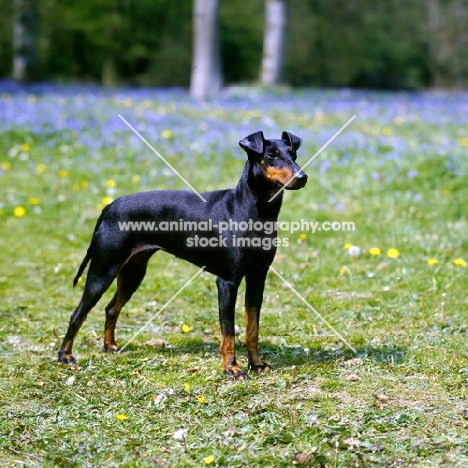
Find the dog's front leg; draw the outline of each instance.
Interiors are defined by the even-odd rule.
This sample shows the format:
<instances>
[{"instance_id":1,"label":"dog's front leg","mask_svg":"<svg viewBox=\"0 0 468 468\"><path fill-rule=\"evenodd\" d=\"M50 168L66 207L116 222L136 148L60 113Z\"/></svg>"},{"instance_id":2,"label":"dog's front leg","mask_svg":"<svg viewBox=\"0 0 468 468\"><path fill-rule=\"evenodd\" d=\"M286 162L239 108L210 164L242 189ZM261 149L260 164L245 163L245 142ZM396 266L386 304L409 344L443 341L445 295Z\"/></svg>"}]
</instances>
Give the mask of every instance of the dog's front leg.
<instances>
[{"instance_id":1,"label":"dog's front leg","mask_svg":"<svg viewBox=\"0 0 468 468\"><path fill-rule=\"evenodd\" d=\"M223 357L224 367L228 376L237 379L242 380L246 378L246 373L237 365L235 353L235 307L237 292L239 284L231 281L224 280L218 277L216 281L218 292L219 314L220 319L221 337L220 351Z\"/></svg>"},{"instance_id":2,"label":"dog's front leg","mask_svg":"<svg viewBox=\"0 0 468 468\"><path fill-rule=\"evenodd\" d=\"M245 305L245 318L246 328L244 344L247 347L249 368L255 372L260 373L271 368L269 365L259 359L258 352L258 343L259 327L260 311L263 299L264 286L268 268L262 268L262 269L249 271L245 278L246 282Z\"/></svg>"}]
</instances>

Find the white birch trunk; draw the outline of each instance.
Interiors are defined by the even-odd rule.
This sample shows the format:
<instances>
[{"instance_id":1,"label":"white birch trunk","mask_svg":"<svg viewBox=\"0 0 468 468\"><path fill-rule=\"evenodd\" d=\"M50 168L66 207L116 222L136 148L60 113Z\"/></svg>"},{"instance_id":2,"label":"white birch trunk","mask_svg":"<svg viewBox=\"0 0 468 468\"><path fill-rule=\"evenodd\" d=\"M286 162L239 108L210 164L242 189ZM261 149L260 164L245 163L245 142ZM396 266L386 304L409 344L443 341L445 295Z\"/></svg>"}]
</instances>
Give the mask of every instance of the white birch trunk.
<instances>
[{"instance_id":1,"label":"white birch trunk","mask_svg":"<svg viewBox=\"0 0 468 468\"><path fill-rule=\"evenodd\" d=\"M261 83L266 86L278 85L281 82L284 59L286 36L287 12L288 0L265 0L265 24L264 35L263 54L261 74Z\"/></svg>"},{"instance_id":2,"label":"white birch trunk","mask_svg":"<svg viewBox=\"0 0 468 468\"><path fill-rule=\"evenodd\" d=\"M192 97L199 99L203 99L218 94L222 86L222 79L220 51L219 26L219 0L194 0L194 37L192 69L190 91Z\"/></svg>"},{"instance_id":3,"label":"white birch trunk","mask_svg":"<svg viewBox=\"0 0 468 468\"><path fill-rule=\"evenodd\" d=\"M38 78L39 61L38 42L38 25L37 4L36 0L14 0L14 42L13 46L14 50L13 59L13 79L19 81L31 81Z\"/></svg>"}]
</instances>

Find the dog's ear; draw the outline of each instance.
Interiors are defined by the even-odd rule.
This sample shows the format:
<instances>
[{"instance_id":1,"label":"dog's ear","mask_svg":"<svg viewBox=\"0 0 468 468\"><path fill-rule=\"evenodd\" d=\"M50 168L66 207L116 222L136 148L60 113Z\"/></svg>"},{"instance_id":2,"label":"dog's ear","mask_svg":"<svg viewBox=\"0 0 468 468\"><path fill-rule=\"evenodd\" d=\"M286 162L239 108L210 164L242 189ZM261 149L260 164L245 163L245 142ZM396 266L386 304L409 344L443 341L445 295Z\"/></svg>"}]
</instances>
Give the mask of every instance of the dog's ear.
<instances>
[{"instance_id":1,"label":"dog's ear","mask_svg":"<svg viewBox=\"0 0 468 468\"><path fill-rule=\"evenodd\" d=\"M303 142L301 138L283 130L282 135L282 140L284 141L296 151L299 149Z\"/></svg>"},{"instance_id":2,"label":"dog's ear","mask_svg":"<svg viewBox=\"0 0 468 468\"><path fill-rule=\"evenodd\" d=\"M252 134L239 141L239 146L247 152L253 152L259 154L263 154L264 150L264 143L265 139L262 131L257 132Z\"/></svg>"}]
</instances>

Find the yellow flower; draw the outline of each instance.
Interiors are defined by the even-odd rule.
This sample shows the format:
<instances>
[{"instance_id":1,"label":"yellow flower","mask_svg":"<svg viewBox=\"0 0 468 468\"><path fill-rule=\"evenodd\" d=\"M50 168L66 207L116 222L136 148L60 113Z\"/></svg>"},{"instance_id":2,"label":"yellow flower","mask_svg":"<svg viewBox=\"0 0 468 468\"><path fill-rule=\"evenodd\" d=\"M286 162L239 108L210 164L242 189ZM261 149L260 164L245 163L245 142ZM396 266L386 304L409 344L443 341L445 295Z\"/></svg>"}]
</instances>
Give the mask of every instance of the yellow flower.
<instances>
[{"instance_id":1,"label":"yellow flower","mask_svg":"<svg viewBox=\"0 0 468 468\"><path fill-rule=\"evenodd\" d=\"M82 281L84 281L82 277L80 276L78 279L77 283L80 284L84 282Z\"/></svg>"},{"instance_id":2,"label":"yellow flower","mask_svg":"<svg viewBox=\"0 0 468 468\"><path fill-rule=\"evenodd\" d=\"M208 465L213 463L214 461L215 460L213 455L211 455L207 457L203 460L204 462L204 463Z\"/></svg>"},{"instance_id":3,"label":"yellow flower","mask_svg":"<svg viewBox=\"0 0 468 468\"><path fill-rule=\"evenodd\" d=\"M340 274L343 275L347 274L351 275L351 271L350 270L347 266L344 266L340 268Z\"/></svg>"},{"instance_id":4,"label":"yellow flower","mask_svg":"<svg viewBox=\"0 0 468 468\"><path fill-rule=\"evenodd\" d=\"M458 141L461 146L468 146L468 138L466 137L462 138L461 137Z\"/></svg>"},{"instance_id":5,"label":"yellow flower","mask_svg":"<svg viewBox=\"0 0 468 468\"><path fill-rule=\"evenodd\" d=\"M305 233L301 233L299 236L299 238L303 241L305 241L307 238L307 234Z\"/></svg>"},{"instance_id":6,"label":"yellow flower","mask_svg":"<svg viewBox=\"0 0 468 468\"><path fill-rule=\"evenodd\" d=\"M190 392L191 388L190 384L186 383L185 383L184 387L186 392Z\"/></svg>"},{"instance_id":7,"label":"yellow flower","mask_svg":"<svg viewBox=\"0 0 468 468\"><path fill-rule=\"evenodd\" d=\"M45 166L43 163L39 163L36 168L39 173L43 173L44 172L46 167Z\"/></svg>"},{"instance_id":8,"label":"yellow flower","mask_svg":"<svg viewBox=\"0 0 468 468\"><path fill-rule=\"evenodd\" d=\"M128 416L125 414L117 414L116 416L117 420L122 421L126 420L127 418L128 420Z\"/></svg>"},{"instance_id":9,"label":"yellow flower","mask_svg":"<svg viewBox=\"0 0 468 468\"><path fill-rule=\"evenodd\" d=\"M387 136L392 134L392 129L389 127L384 127L382 131L383 134Z\"/></svg>"},{"instance_id":10,"label":"yellow flower","mask_svg":"<svg viewBox=\"0 0 468 468\"><path fill-rule=\"evenodd\" d=\"M40 203L40 199L36 197L33 197L29 198L29 204L34 205L39 205Z\"/></svg>"},{"instance_id":11,"label":"yellow flower","mask_svg":"<svg viewBox=\"0 0 468 468\"><path fill-rule=\"evenodd\" d=\"M102 211L104 207L105 206L101 203L97 205L96 204L97 209Z\"/></svg>"},{"instance_id":12,"label":"yellow flower","mask_svg":"<svg viewBox=\"0 0 468 468\"><path fill-rule=\"evenodd\" d=\"M68 176L68 171L64 170L60 170L58 174L60 176L58 177L65 178Z\"/></svg>"},{"instance_id":13,"label":"yellow flower","mask_svg":"<svg viewBox=\"0 0 468 468\"><path fill-rule=\"evenodd\" d=\"M166 139L170 138L172 136L172 132L171 131L166 129L161 132L162 137Z\"/></svg>"},{"instance_id":14,"label":"yellow flower","mask_svg":"<svg viewBox=\"0 0 468 468\"><path fill-rule=\"evenodd\" d=\"M30 150L30 145L27 143L23 143L21 146L23 151L25 151L26 152Z\"/></svg>"},{"instance_id":15,"label":"yellow flower","mask_svg":"<svg viewBox=\"0 0 468 468\"><path fill-rule=\"evenodd\" d=\"M381 250L379 248L375 247L371 248L369 250L370 255L375 256L377 256L381 254Z\"/></svg>"},{"instance_id":16,"label":"yellow flower","mask_svg":"<svg viewBox=\"0 0 468 468\"><path fill-rule=\"evenodd\" d=\"M111 179L107 181L106 184L108 188L114 188L116 186L116 182L113 180Z\"/></svg>"},{"instance_id":17,"label":"yellow flower","mask_svg":"<svg viewBox=\"0 0 468 468\"><path fill-rule=\"evenodd\" d=\"M390 258L397 258L400 254L400 252L395 248L390 248L387 253L387 256Z\"/></svg>"},{"instance_id":18,"label":"yellow flower","mask_svg":"<svg viewBox=\"0 0 468 468\"><path fill-rule=\"evenodd\" d=\"M25 208L21 206L16 206L14 210L14 216L19 218L24 216L26 213L26 212Z\"/></svg>"},{"instance_id":19,"label":"yellow flower","mask_svg":"<svg viewBox=\"0 0 468 468\"><path fill-rule=\"evenodd\" d=\"M141 179L139 175L133 175L131 179L132 182L136 184L138 184L139 183Z\"/></svg>"},{"instance_id":20,"label":"yellow flower","mask_svg":"<svg viewBox=\"0 0 468 468\"><path fill-rule=\"evenodd\" d=\"M86 180L82 180L80 185L82 185L80 186L84 189L88 188L88 182Z\"/></svg>"},{"instance_id":21,"label":"yellow flower","mask_svg":"<svg viewBox=\"0 0 468 468\"><path fill-rule=\"evenodd\" d=\"M0 166L1 166L2 169L6 171L10 169L11 168L11 164L7 161L3 161Z\"/></svg>"},{"instance_id":22,"label":"yellow flower","mask_svg":"<svg viewBox=\"0 0 468 468\"><path fill-rule=\"evenodd\" d=\"M102 203L104 206L109 204L112 203L113 199L111 197L107 196L102 199Z\"/></svg>"},{"instance_id":23,"label":"yellow flower","mask_svg":"<svg viewBox=\"0 0 468 468\"><path fill-rule=\"evenodd\" d=\"M455 266L459 266L465 268L467 265L466 261L460 258L458 258L452 261Z\"/></svg>"},{"instance_id":24,"label":"yellow flower","mask_svg":"<svg viewBox=\"0 0 468 468\"><path fill-rule=\"evenodd\" d=\"M348 250L352 247L352 244L350 243L346 243L344 246L345 249Z\"/></svg>"},{"instance_id":25,"label":"yellow flower","mask_svg":"<svg viewBox=\"0 0 468 468\"><path fill-rule=\"evenodd\" d=\"M206 403L206 401L204 397L202 396L201 396L197 397L198 404L199 403L203 404Z\"/></svg>"},{"instance_id":26,"label":"yellow flower","mask_svg":"<svg viewBox=\"0 0 468 468\"><path fill-rule=\"evenodd\" d=\"M186 324L184 323L181 327L181 331L184 333L186 333L190 332L190 327Z\"/></svg>"},{"instance_id":27,"label":"yellow flower","mask_svg":"<svg viewBox=\"0 0 468 468\"><path fill-rule=\"evenodd\" d=\"M428 265L435 265L439 264L439 261L436 259L432 258L427 261Z\"/></svg>"}]
</instances>

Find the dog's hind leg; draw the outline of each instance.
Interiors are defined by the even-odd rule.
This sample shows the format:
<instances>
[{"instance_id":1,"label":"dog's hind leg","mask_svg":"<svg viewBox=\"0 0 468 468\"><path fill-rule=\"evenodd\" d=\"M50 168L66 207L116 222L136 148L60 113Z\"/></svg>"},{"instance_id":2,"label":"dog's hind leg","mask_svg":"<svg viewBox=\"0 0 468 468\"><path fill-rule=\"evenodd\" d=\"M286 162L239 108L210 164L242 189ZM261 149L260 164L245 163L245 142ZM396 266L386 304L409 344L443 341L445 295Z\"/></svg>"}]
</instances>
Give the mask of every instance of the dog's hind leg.
<instances>
[{"instance_id":1,"label":"dog's hind leg","mask_svg":"<svg viewBox=\"0 0 468 468\"><path fill-rule=\"evenodd\" d=\"M79 304L72 314L66 334L58 354L58 362L64 364L74 364L77 362L72 354L73 341L75 337L86 318L90 310L95 306L102 296L112 283L118 271L119 265L104 265L103 259L98 257L92 259L89 269L83 294Z\"/></svg>"},{"instance_id":2,"label":"dog's hind leg","mask_svg":"<svg viewBox=\"0 0 468 468\"><path fill-rule=\"evenodd\" d=\"M147 265L150 258L158 249L140 251L131 256L127 261L120 269L117 276L117 290L113 298L106 308L105 336L104 339L104 349L113 352L119 351L115 338L115 328L120 312L123 307L130 299L141 283L146 273Z\"/></svg>"}]
</instances>

